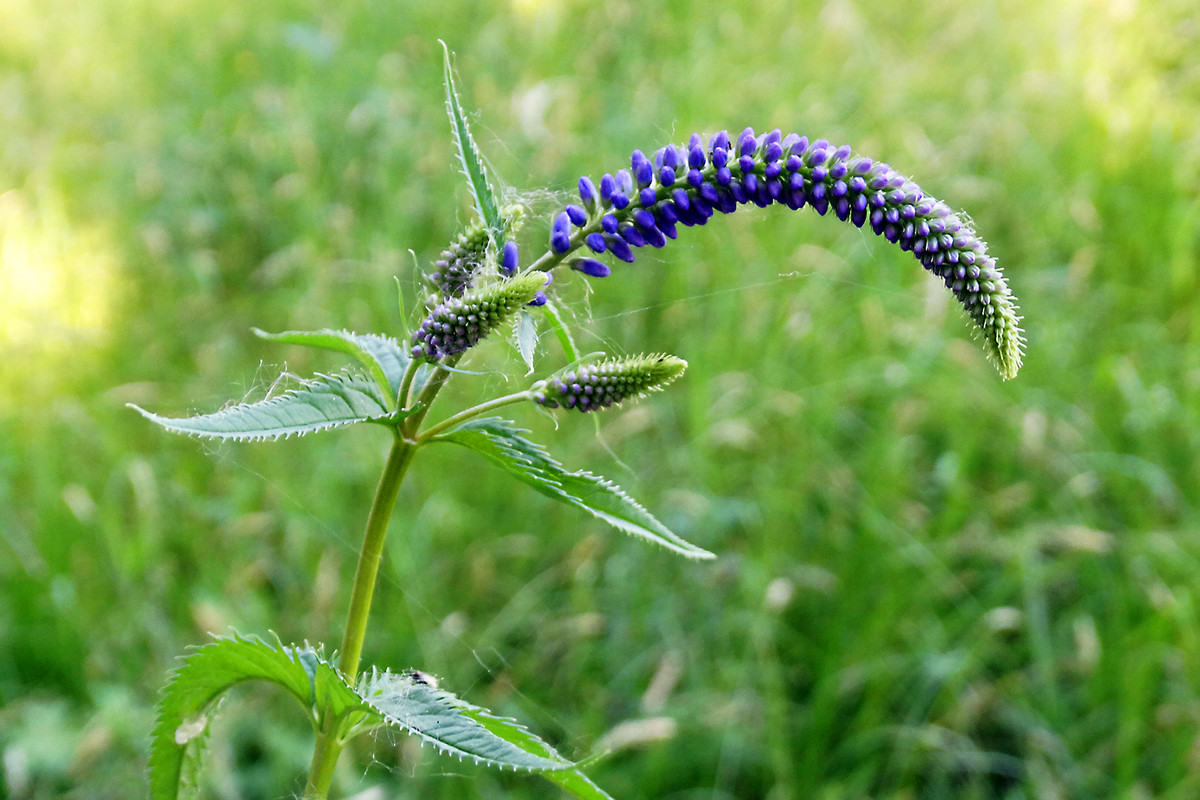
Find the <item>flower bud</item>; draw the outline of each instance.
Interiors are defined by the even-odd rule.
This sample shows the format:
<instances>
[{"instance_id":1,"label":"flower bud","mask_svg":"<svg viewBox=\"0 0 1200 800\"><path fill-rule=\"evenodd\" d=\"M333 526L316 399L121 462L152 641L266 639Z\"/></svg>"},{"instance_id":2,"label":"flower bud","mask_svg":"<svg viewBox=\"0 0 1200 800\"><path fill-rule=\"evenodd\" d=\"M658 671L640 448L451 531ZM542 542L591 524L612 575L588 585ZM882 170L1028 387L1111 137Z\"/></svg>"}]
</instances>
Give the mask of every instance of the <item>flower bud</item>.
<instances>
[{"instance_id":1,"label":"flower bud","mask_svg":"<svg viewBox=\"0 0 1200 800\"><path fill-rule=\"evenodd\" d=\"M625 400L642 396L647 392L659 390L682 374L687 366L686 362L674 356L663 354L604 360L598 363L585 365L537 383L533 388L533 400L552 409L562 407L587 412L610 407Z\"/></svg>"},{"instance_id":2,"label":"flower bud","mask_svg":"<svg viewBox=\"0 0 1200 800\"><path fill-rule=\"evenodd\" d=\"M435 306L412 337L412 357L435 361L448 355L464 352L497 328L523 306L536 298L550 277L543 272L528 272L459 297L451 297Z\"/></svg>"}]
</instances>

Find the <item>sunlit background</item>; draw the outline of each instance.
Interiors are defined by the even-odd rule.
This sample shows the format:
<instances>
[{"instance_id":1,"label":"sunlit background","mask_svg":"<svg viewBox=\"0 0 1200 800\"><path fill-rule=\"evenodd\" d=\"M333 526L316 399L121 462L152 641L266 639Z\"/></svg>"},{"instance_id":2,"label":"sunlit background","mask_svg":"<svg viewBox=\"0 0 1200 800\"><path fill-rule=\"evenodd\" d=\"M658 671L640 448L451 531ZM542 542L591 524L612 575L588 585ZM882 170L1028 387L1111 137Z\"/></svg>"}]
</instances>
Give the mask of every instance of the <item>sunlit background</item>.
<instances>
[{"instance_id":1,"label":"sunlit background","mask_svg":"<svg viewBox=\"0 0 1200 800\"><path fill-rule=\"evenodd\" d=\"M956 307L910 256L838 221L774 209L719 219L585 289L580 279L560 281L587 350L675 352L692 363L687 377L661 396L606 415L600 441L590 421L513 412L568 465L611 475L679 532L722 556L715 564L687 564L555 506L459 453L428 453L401 495L365 656L371 664L425 669L463 697L524 721L571 756L620 747L589 771L616 798L1194 798L1200 791L1200 20L1194 0L628 3L538 0L378 3L4 0L0 23L0 798L121 798L141 795L154 700L176 657L214 632L277 633L285 641L337 641L358 539L386 442L378 429L269 444L215 446L154 431L126 402L176 416L263 395L278 374L337 370L338 360L261 342L249 330L342 327L404 335L394 277L413 306L414 260L426 266L469 216L442 107L440 37L451 45L477 139L510 191L561 190L693 131L779 127L835 140L890 163L971 216L1021 298L1030 344L1026 370L1005 384L987 364ZM214 730L202 797L280 798L300 791L312 741L299 711L269 692L233 691ZM413 798L559 797L550 784L445 760L397 737L346 754L337 796ZM524 371L501 341L483 348L457 401L503 390ZM527 254L543 244L554 200L539 194L522 241ZM547 342L543 369L560 367L562 355Z\"/></svg>"}]
</instances>

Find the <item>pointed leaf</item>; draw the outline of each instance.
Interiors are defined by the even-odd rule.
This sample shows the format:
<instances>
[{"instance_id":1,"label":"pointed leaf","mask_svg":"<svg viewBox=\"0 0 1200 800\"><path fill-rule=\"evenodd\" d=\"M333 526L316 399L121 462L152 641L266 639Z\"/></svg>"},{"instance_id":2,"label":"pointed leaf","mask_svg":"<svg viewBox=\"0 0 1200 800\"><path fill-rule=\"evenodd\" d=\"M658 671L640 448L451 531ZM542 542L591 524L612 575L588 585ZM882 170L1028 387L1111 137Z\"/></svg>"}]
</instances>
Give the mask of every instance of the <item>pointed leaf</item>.
<instances>
[{"instance_id":1,"label":"pointed leaf","mask_svg":"<svg viewBox=\"0 0 1200 800\"><path fill-rule=\"evenodd\" d=\"M514 340L521 357L529 368L528 375L534 371L534 356L539 337L535 318L528 310L522 309L518 313L514 322Z\"/></svg>"},{"instance_id":2,"label":"pointed leaf","mask_svg":"<svg viewBox=\"0 0 1200 800\"><path fill-rule=\"evenodd\" d=\"M321 348L343 353L355 358L370 371L384 393L390 399L395 398L411 357L394 338L376 334L357 334L346 330L290 331L271 333L257 329L253 329L257 336L269 341Z\"/></svg>"},{"instance_id":3,"label":"pointed leaf","mask_svg":"<svg viewBox=\"0 0 1200 800\"><path fill-rule=\"evenodd\" d=\"M479 453L543 494L581 509L627 533L646 539L687 557L701 559L715 558L713 554L682 539L670 530L616 485L605 479L584 471L568 472L541 446L521 436L524 431L514 428L511 423L497 417L470 421L432 440L455 443Z\"/></svg>"},{"instance_id":4,"label":"pointed leaf","mask_svg":"<svg viewBox=\"0 0 1200 800\"><path fill-rule=\"evenodd\" d=\"M174 800L185 787L182 779L196 768L218 699L229 688L246 681L265 681L279 685L299 701L316 727L321 721L320 711L327 707L338 717L361 706L361 700L333 668L311 649L272 645L254 638L236 636L217 640L193 650L173 673L158 705L158 721L153 733L149 762L151 797L155 800Z\"/></svg>"},{"instance_id":5,"label":"pointed leaf","mask_svg":"<svg viewBox=\"0 0 1200 800\"><path fill-rule=\"evenodd\" d=\"M419 672L396 673L373 671L359 683L359 694L370 707L376 710L386 724L404 729L431 743L440 751L492 766L543 772L571 769L575 764L561 756L549 745L515 722L495 716L431 685Z\"/></svg>"},{"instance_id":6,"label":"pointed leaf","mask_svg":"<svg viewBox=\"0 0 1200 800\"><path fill-rule=\"evenodd\" d=\"M467 179L477 212L487 228L492 241L498 252L504 242L504 226L494 192L485 169L480 151L474 141L461 107L454 82L449 49L444 41L439 40L444 50L444 80L446 95L446 105L463 171Z\"/></svg>"},{"instance_id":7,"label":"pointed leaf","mask_svg":"<svg viewBox=\"0 0 1200 800\"><path fill-rule=\"evenodd\" d=\"M239 404L214 413L185 418L166 418L147 411L135 405L129 405L148 419L169 431L208 438L254 441L268 440L302 435L360 422L394 422L404 417L404 412L391 412L385 397L376 382L365 377L342 374L305 381L301 388L290 390L278 397L253 403Z\"/></svg>"},{"instance_id":8,"label":"pointed leaf","mask_svg":"<svg viewBox=\"0 0 1200 800\"><path fill-rule=\"evenodd\" d=\"M578 360L580 356L570 331L558 308L552 301L548 302L539 307L543 314L551 320L551 329L558 340L567 360L573 362Z\"/></svg>"}]
</instances>

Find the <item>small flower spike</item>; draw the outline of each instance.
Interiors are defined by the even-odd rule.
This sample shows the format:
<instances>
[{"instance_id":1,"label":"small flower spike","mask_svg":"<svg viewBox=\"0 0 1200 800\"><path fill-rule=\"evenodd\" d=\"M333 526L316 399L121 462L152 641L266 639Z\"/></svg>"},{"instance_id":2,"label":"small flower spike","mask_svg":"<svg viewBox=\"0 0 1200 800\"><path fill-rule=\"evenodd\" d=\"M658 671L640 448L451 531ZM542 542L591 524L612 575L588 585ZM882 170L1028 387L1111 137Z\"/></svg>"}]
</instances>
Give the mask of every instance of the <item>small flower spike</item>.
<instances>
[{"instance_id":1,"label":"small flower spike","mask_svg":"<svg viewBox=\"0 0 1200 800\"><path fill-rule=\"evenodd\" d=\"M703 226L716 212L730 213L747 204L764 207L779 203L795 210L807 206L873 232L914 255L924 267L943 280L982 334L986 350L1005 379L1013 377L1021 365L1024 343L1016 301L996 261L966 216L955 213L946 203L926 195L917 184L884 163L852 154L851 148L776 130L760 135L748 127L735 138L721 130L706 143L695 133L684 146L666 145L650 157L638 149L631 154L630 169L603 175L598 188L587 176L579 179L580 204L571 204L555 218L551 234L552 255L534 265L549 268L566 260L572 267L598 278L608 274L595 259L566 259L571 252L584 245L594 254L609 253L620 261L634 262L636 249L648 245L661 247L677 236L677 226Z\"/></svg>"},{"instance_id":2,"label":"small flower spike","mask_svg":"<svg viewBox=\"0 0 1200 800\"><path fill-rule=\"evenodd\" d=\"M488 241L488 232L482 224L476 224L466 229L442 251L435 263L437 271L427 276L427 280L437 292L446 297L456 297L473 287L476 272L483 263Z\"/></svg>"},{"instance_id":3,"label":"small flower spike","mask_svg":"<svg viewBox=\"0 0 1200 800\"><path fill-rule=\"evenodd\" d=\"M451 297L434 307L413 336L412 356L433 362L446 356L464 352L497 328L523 306L538 297L550 277L545 273L533 271L489 286L481 290L458 297Z\"/></svg>"},{"instance_id":4,"label":"small flower spike","mask_svg":"<svg viewBox=\"0 0 1200 800\"><path fill-rule=\"evenodd\" d=\"M659 390L682 374L687 366L686 361L664 353L629 358L613 359L583 366L535 384L532 389L535 402L550 408L562 407L586 412L608 408L625 400L642 396L647 392Z\"/></svg>"}]
</instances>

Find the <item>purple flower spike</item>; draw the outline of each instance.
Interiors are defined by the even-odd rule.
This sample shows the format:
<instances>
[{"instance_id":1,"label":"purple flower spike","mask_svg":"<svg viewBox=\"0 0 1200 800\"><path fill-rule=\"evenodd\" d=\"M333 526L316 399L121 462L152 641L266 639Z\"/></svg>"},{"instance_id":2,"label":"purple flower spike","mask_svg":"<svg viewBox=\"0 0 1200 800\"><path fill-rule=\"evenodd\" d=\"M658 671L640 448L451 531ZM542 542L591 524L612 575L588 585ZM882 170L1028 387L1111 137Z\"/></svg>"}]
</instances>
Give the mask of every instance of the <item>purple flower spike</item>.
<instances>
[{"instance_id":1,"label":"purple flower spike","mask_svg":"<svg viewBox=\"0 0 1200 800\"><path fill-rule=\"evenodd\" d=\"M676 225L701 226L716 212L730 213L747 204L765 207L778 203L797 210L809 205L817 212L866 228L916 256L925 268L942 278L983 333L985 345L1006 378L1019 369L1024 343L1014 300L986 246L966 220L885 163L854 155L850 147L774 130L759 136L748 126L732 145L728 131L719 131L708 140L707 150L699 134L693 134L684 146L668 145L656 151L652 159L639 149L631 153L630 168L602 177L598 194L586 179L579 181L583 206L570 206L555 221L550 239L556 253L564 254L586 243L594 252L610 252L619 260L634 261L633 248L648 245L659 247L677 236ZM570 401L584 408L591 402L586 392ZM581 228L582 240L569 238L569 223Z\"/></svg>"},{"instance_id":2,"label":"purple flower spike","mask_svg":"<svg viewBox=\"0 0 1200 800\"><path fill-rule=\"evenodd\" d=\"M568 214L564 210L555 219L551 231L550 243L553 250L559 253L565 253L571 250L569 229L570 225L570 220Z\"/></svg>"},{"instance_id":3,"label":"purple flower spike","mask_svg":"<svg viewBox=\"0 0 1200 800\"><path fill-rule=\"evenodd\" d=\"M501 269L505 275L510 277L515 273L519 263L518 247L516 243L510 240L505 243L503 248L501 262Z\"/></svg>"},{"instance_id":4,"label":"purple flower spike","mask_svg":"<svg viewBox=\"0 0 1200 800\"><path fill-rule=\"evenodd\" d=\"M603 278L608 277L611 273L611 269L604 263L594 259L586 258L581 258L572 261L570 266L574 269L594 278Z\"/></svg>"}]
</instances>

